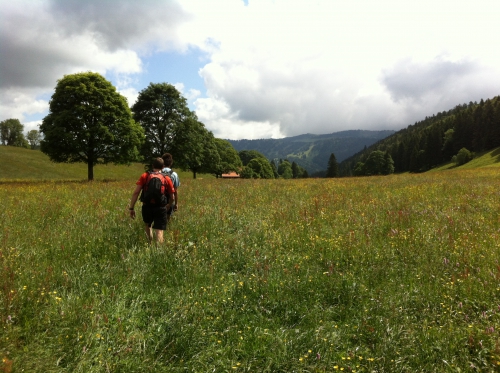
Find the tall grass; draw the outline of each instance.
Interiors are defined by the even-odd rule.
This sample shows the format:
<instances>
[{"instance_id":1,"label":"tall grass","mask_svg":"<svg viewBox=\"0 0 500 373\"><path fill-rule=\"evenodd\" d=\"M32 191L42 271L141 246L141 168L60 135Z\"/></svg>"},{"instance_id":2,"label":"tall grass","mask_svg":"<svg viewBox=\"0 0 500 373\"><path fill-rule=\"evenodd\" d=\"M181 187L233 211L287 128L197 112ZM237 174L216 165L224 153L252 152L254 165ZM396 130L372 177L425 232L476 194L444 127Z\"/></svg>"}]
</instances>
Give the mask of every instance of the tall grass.
<instances>
[{"instance_id":1,"label":"tall grass","mask_svg":"<svg viewBox=\"0 0 500 373\"><path fill-rule=\"evenodd\" d=\"M0 184L0 316L0 368L7 372L27 371L40 372L223 372L227 371L294 372L495 372L500 366L500 173L493 168L479 170L364 178L301 180L182 180L180 209L166 232L164 246L147 246L140 219L132 221L125 210L135 182L49 183L22 185Z\"/></svg>"}]
</instances>

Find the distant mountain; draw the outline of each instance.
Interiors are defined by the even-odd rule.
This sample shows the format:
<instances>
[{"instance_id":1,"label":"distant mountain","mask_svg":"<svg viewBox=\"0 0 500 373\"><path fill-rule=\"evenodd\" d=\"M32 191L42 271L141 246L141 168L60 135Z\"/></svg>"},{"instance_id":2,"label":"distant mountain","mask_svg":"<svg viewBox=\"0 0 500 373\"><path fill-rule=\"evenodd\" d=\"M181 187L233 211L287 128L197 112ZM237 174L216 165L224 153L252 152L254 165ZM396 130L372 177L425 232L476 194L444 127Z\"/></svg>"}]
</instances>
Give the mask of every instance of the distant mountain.
<instances>
[{"instance_id":1,"label":"distant mountain","mask_svg":"<svg viewBox=\"0 0 500 373\"><path fill-rule=\"evenodd\" d=\"M255 150L260 152L265 155L268 159L287 159L291 162L295 162L299 165L307 170L309 174L326 170L331 153L334 153L338 163L378 141L391 135L396 132L389 130L379 131L357 130L349 130L334 133L321 135L307 134L297 136L278 139L236 140L228 140L238 152L242 150Z\"/></svg>"}]
</instances>

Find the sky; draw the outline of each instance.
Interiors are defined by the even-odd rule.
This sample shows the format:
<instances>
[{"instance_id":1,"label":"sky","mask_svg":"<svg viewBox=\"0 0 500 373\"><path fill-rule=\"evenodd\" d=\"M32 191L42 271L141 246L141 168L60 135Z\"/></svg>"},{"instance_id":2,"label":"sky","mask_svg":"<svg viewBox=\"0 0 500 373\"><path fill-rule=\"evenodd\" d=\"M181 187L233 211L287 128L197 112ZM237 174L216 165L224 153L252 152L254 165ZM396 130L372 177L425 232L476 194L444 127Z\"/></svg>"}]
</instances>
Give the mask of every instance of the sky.
<instances>
[{"instance_id":1,"label":"sky","mask_svg":"<svg viewBox=\"0 0 500 373\"><path fill-rule=\"evenodd\" d=\"M0 0L0 119L17 118L25 125L25 131L36 129L48 112L48 104L58 80L68 74L89 71L98 72L111 82L132 106L140 92L151 83L170 83L179 90L199 119L217 138L232 139L280 138L308 133L324 134L353 129L371 130L400 129L457 105L500 96L500 49L497 44L500 33L500 0L488 0L229 0Z\"/></svg>"}]
</instances>

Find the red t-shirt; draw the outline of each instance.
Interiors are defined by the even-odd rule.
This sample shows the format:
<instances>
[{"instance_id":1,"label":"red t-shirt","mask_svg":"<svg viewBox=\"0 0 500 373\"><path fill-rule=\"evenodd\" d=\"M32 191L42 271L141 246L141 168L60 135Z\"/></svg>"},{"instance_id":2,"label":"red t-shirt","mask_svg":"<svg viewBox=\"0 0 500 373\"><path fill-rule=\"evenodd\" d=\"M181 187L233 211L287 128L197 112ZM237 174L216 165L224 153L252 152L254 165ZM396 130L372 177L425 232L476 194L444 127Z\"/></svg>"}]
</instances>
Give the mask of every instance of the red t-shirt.
<instances>
[{"instance_id":1,"label":"red t-shirt","mask_svg":"<svg viewBox=\"0 0 500 373\"><path fill-rule=\"evenodd\" d=\"M170 178L169 177L165 177L167 183L165 193L166 194L173 193L171 194L175 193L175 190L172 182ZM136 185L140 185L143 187L146 185L149 174L150 173L146 172L142 174L140 178L136 183Z\"/></svg>"}]
</instances>

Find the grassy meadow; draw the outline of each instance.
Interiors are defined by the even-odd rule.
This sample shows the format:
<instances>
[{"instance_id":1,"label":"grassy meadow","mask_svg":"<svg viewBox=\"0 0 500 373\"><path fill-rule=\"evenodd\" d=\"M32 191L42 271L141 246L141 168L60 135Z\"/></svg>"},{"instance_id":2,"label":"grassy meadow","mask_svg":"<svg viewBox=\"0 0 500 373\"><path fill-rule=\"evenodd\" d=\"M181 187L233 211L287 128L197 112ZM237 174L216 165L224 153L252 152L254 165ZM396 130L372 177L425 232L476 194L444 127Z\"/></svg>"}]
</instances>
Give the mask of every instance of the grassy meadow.
<instances>
[{"instance_id":1,"label":"grassy meadow","mask_svg":"<svg viewBox=\"0 0 500 373\"><path fill-rule=\"evenodd\" d=\"M139 174L115 181L86 183L44 181L37 183L0 183L0 372L475 372L499 372L500 365L500 171L495 166L412 175L360 178L281 180L227 180L181 176L180 208L165 234L166 242L161 246L147 246L141 219L131 220L126 207Z\"/></svg>"}]
</instances>

